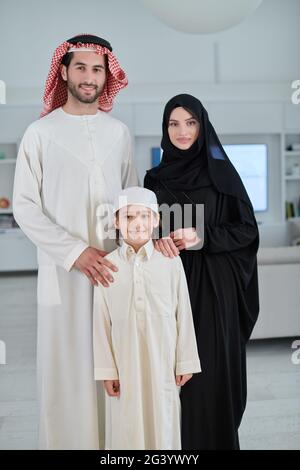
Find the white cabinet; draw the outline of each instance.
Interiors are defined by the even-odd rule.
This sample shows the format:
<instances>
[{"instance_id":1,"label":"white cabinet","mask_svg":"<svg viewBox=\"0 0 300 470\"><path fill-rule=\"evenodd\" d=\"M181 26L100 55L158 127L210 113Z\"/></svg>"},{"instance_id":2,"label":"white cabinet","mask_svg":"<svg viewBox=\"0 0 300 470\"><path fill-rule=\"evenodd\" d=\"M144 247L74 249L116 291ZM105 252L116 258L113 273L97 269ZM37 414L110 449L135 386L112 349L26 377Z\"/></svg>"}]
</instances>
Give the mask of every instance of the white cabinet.
<instances>
[{"instance_id":1,"label":"white cabinet","mask_svg":"<svg viewBox=\"0 0 300 470\"><path fill-rule=\"evenodd\" d=\"M38 118L40 111L40 106L12 106L6 105L0 107L0 199L8 200L9 204L7 208L0 207L0 272L6 271L37 270L37 261L36 248L16 225L13 219L12 208L13 185L18 142L22 136L27 126L34 120Z\"/></svg>"},{"instance_id":2,"label":"white cabinet","mask_svg":"<svg viewBox=\"0 0 300 470\"><path fill-rule=\"evenodd\" d=\"M0 272L8 271L33 270L37 269L37 263L36 248L27 238L17 225L14 220L12 212L12 207L13 185L16 160L17 146L16 142L0 143Z\"/></svg>"},{"instance_id":3,"label":"white cabinet","mask_svg":"<svg viewBox=\"0 0 300 470\"><path fill-rule=\"evenodd\" d=\"M37 256L35 247L19 228L1 229L0 227L0 272L19 271L37 270Z\"/></svg>"},{"instance_id":4,"label":"white cabinet","mask_svg":"<svg viewBox=\"0 0 300 470\"><path fill-rule=\"evenodd\" d=\"M7 143L5 144L0 144L0 214L7 213L11 213L12 211L13 182L15 169L16 157L16 143ZM6 201L7 207L3 205Z\"/></svg>"}]
</instances>

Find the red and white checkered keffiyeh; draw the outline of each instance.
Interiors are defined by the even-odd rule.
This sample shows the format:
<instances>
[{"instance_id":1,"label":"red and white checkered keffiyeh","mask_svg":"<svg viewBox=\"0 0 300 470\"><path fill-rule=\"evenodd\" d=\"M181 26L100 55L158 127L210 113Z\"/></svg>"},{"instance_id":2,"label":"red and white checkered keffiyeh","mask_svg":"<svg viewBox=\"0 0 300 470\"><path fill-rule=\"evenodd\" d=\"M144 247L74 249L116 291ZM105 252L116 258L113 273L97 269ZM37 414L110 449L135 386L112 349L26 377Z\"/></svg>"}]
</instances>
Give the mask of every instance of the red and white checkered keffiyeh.
<instances>
[{"instance_id":1,"label":"red and white checkered keffiyeh","mask_svg":"<svg viewBox=\"0 0 300 470\"><path fill-rule=\"evenodd\" d=\"M43 117L57 108L63 106L67 100L67 83L62 79L60 71L62 58L70 48L85 48L92 49L99 54L103 55L106 54L108 58L108 75L104 89L99 98L98 108L103 111L108 112L112 109L114 98L121 89L127 86L128 80L125 73L121 68L114 54L107 48L103 46L91 43L92 44L81 43L73 44L66 41L59 46L58 46L53 55L50 70L46 82L44 95L43 99L44 105L41 117Z\"/></svg>"}]
</instances>

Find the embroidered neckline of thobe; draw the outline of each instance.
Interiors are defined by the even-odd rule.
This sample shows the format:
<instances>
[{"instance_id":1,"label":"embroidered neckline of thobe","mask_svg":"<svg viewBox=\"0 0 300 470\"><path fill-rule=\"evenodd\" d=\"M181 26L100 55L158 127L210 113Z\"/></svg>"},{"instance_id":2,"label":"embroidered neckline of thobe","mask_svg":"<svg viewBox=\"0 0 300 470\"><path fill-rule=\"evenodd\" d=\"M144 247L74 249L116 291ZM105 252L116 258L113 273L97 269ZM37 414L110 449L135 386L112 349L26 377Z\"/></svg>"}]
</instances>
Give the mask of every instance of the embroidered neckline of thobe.
<instances>
[{"instance_id":1,"label":"embroidered neckline of thobe","mask_svg":"<svg viewBox=\"0 0 300 470\"><path fill-rule=\"evenodd\" d=\"M90 121L98 117L102 113L98 110L95 114L85 114L79 115L71 114L65 111L64 111L62 107L61 107L57 109L60 110L61 114L63 114L65 117L76 120L76 119L80 121L80 120L85 121Z\"/></svg>"},{"instance_id":2,"label":"embroidered neckline of thobe","mask_svg":"<svg viewBox=\"0 0 300 470\"><path fill-rule=\"evenodd\" d=\"M133 256L133 258L137 257L141 259L145 258L149 260L154 250L154 245L152 239L150 239L147 243L140 248L137 253L135 251L133 247L128 244L124 241L122 242L121 249L123 256L126 260L130 260Z\"/></svg>"}]
</instances>

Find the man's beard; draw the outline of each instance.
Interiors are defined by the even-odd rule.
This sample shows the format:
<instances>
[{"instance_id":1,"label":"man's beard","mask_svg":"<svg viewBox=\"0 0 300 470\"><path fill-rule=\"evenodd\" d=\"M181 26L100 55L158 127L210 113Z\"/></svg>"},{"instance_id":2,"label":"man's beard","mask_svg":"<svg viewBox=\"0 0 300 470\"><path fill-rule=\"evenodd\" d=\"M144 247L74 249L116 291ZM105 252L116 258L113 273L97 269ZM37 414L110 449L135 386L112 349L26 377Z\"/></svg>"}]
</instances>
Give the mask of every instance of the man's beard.
<instances>
[{"instance_id":1,"label":"man's beard","mask_svg":"<svg viewBox=\"0 0 300 470\"><path fill-rule=\"evenodd\" d=\"M78 89L77 89L73 82L69 79L68 78L67 85L68 89L74 98L76 98L79 102L84 103L88 103L90 104L96 102L101 94L103 90L104 86L102 87L93 86L95 91L93 95L89 96L84 96L84 95L80 93L80 86L79 84Z\"/></svg>"}]
</instances>

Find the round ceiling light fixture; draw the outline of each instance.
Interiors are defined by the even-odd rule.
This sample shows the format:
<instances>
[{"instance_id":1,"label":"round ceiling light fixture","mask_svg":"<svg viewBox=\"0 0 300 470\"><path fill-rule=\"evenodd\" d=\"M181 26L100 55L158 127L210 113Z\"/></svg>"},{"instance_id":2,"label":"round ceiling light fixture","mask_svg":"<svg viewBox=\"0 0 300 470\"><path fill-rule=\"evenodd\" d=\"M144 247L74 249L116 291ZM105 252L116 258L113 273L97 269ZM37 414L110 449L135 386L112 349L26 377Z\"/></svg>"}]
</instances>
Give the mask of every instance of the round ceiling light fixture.
<instances>
[{"instance_id":1,"label":"round ceiling light fixture","mask_svg":"<svg viewBox=\"0 0 300 470\"><path fill-rule=\"evenodd\" d=\"M262 2L262 0L173 0L142 0L143 4L158 18L164 23L170 27L182 32L198 34L207 34L222 31L230 28L240 23L256 9Z\"/></svg>"}]
</instances>

